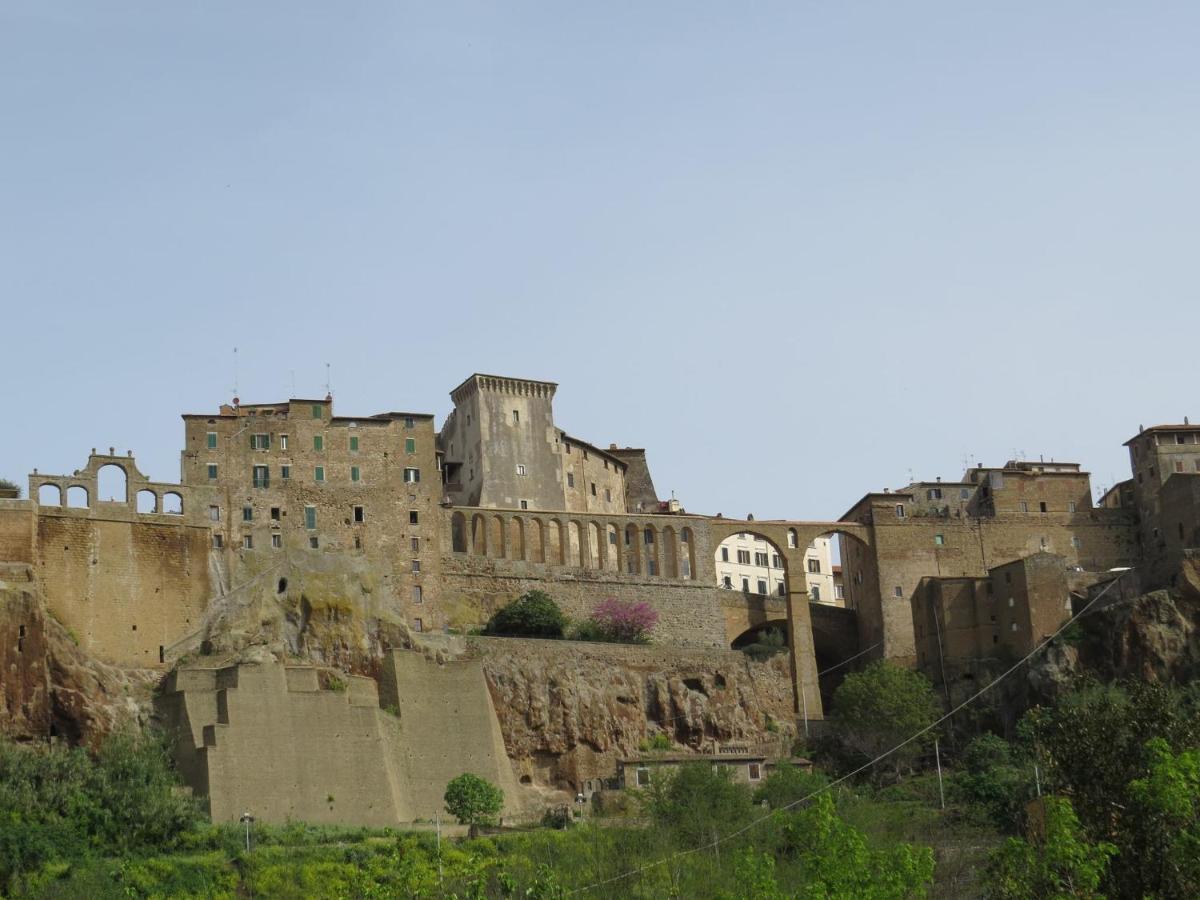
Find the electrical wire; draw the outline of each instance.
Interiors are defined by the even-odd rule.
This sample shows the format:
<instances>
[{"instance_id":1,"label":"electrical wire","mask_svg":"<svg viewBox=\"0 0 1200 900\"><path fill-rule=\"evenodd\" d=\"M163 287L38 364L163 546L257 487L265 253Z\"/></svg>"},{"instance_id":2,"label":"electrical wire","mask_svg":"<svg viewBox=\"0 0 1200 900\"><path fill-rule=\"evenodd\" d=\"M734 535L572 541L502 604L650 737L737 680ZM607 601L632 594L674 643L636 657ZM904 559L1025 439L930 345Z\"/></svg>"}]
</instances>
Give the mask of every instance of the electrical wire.
<instances>
[{"instance_id":1,"label":"electrical wire","mask_svg":"<svg viewBox=\"0 0 1200 900\"><path fill-rule=\"evenodd\" d=\"M1088 612L1126 573L1121 573L1079 611L1063 622L1056 631L995 679L954 707L950 711L868 762L822 787L763 816L728 834L694 848L678 851L668 856L603 880L568 891L568 895L581 893L629 878L682 857L715 848L721 844L742 835L782 812L804 803L861 773L940 725L1011 675L1047 646L1073 623Z\"/></svg>"}]
</instances>

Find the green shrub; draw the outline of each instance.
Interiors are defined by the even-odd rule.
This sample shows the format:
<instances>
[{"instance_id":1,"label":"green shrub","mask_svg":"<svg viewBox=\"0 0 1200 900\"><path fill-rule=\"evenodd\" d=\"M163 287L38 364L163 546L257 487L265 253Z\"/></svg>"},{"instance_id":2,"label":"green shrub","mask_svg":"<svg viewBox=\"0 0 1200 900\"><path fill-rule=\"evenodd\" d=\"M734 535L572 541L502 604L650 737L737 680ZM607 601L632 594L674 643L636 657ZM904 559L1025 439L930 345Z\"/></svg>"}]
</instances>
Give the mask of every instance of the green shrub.
<instances>
[{"instance_id":1,"label":"green shrub","mask_svg":"<svg viewBox=\"0 0 1200 900\"><path fill-rule=\"evenodd\" d=\"M562 611L550 596L539 590L531 590L496 612L488 622L484 632L489 635L518 636L544 638L562 638L567 623Z\"/></svg>"},{"instance_id":2,"label":"green shrub","mask_svg":"<svg viewBox=\"0 0 1200 900\"><path fill-rule=\"evenodd\" d=\"M470 773L465 773L456 777L448 784L444 796L447 811L456 817L460 823L470 826L472 834L482 825L490 825L496 822L503 807L504 797L502 790L484 779Z\"/></svg>"},{"instance_id":3,"label":"green shrub","mask_svg":"<svg viewBox=\"0 0 1200 900\"><path fill-rule=\"evenodd\" d=\"M671 738L664 732L658 732L647 738L642 740L639 744L639 750L642 752L660 752L670 750L672 746Z\"/></svg>"}]
</instances>

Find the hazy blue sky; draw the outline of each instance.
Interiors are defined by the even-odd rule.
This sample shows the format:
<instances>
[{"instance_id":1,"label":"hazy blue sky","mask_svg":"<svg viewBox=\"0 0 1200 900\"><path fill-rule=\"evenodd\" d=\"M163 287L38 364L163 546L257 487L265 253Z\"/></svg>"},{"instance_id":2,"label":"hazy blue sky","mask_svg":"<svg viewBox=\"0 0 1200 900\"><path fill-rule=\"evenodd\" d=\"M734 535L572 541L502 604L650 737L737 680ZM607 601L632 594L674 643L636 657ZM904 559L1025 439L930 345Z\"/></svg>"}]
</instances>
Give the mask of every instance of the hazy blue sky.
<instances>
[{"instance_id":1,"label":"hazy blue sky","mask_svg":"<svg viewBox=\"0 0 1200 900\"><path fill-rule=\"evenodd\" d=\"M557 421L588 441L647 446L657 486L697 512L835 518L867 490L960 472L965 455L995 465L1016 451L1082 460L1100 484L1128 473L1122 442L1143 423L1199 418L1197 357L1200 208L1200 5L1193 3L629 3L7 2L0 6L0 371L7 385L0 475L76 469L92 446L132 448L152 478L178 479L183 411L209 411L232 395L232 347L241 348L240 394L248 403L288 396L321 394L329 361L339 413L356 415L401 408L447 414L450 389L474 370L558 381Z\"/></svg>"}]
</instances>

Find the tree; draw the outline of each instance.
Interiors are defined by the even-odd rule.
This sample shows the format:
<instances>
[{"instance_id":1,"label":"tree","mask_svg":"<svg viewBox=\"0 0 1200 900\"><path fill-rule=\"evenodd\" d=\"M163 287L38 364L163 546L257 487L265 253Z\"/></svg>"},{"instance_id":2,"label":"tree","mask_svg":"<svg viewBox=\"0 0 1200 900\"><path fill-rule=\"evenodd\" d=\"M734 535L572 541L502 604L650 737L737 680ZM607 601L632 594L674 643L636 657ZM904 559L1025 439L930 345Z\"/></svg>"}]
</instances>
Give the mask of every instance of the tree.
<instances>
[{"instance_id":1,"label":"tree","mask_svg":"<svg viewBox=\"0 0 1200 900\"><path fill-rule=\"evenodd\" d=\"M748 821L753 815L751 793L747 786L733 782L729 768L704 762L682 764L674 773L653 780L643 795L647 810L656 824L667 829L681 846L693 848L708 842Z\"/></svg>"},{"instance_id":2,"label":"tree","mask_svg":"<svg viewBox=\"0 0 1200 900\"><path fill-rule=\"evenodd\" d=\"M1139 823L1144 836L1142 843L1152 843L1163 851L1156 855L1160 864L1156 876L1157 886L1163 897L1200 897L1200 749L1173 754L1165 740L1155 737L1145 745L1151 761L1147 778L1132 781L1129 793L1134 805L1130 813Z\"/></svg>"},{"instance_id":3,"label":"tree","mask_svg":"<svg viewBox=\"0 0 1200 900\"><path fill-rule=\"evenodd\" d=\"M953 776L950 783L952 793L973 807L984 812L988 820L1011 833L1018 833L1023 820L1025 804L1035 796L1033 760L1022 754L1005 740L993 734L984 734L973 739L963 754L964 770Z\"/></svg>"},{"instance_id":4,"label":"tree","mask_svg":"<svg viewBox=\"0 0 1200 900\"><path fill-rule=\"evenodd\" d=\"M14 482L6 478L0 478L0 491L16 491L19 498L21 491L20 486Z\"/></svg>"},{"instance_id":5,"label":"tree","mask_svg":"<svg viewBox=\"0 0 1200 900\"><path fill-rule=\"evenodd\" d=\"M495 824L503 806L504 798L503 791L486 780L470 773L465 773L451 780L447 787L443 798L448 812L456 817L460 823L470 826L470 835L475 836L479 826Z\"/></svg>"},{"instance_id":6,"label":"tree","mask_svg":"<svg viewBox=\"0 0 1200 900\"><path fill-rule=\"evenodd\" d=\"M785 764L777 767L758 788L754 795L754 802L766 802L773 811L783 809L798 801L808 798L827 786L829 781L824 775L808 771L798 766Z\"/></svg>"},{"instance_id":7,"label":"tree","mask_svg":"<svg viewBox=\"0 0 1200 900\"><path fill-rule=\"evenodd\" d=\"M987 870L986 881L988 896L994 900L1027 900L1031 898L1095 898L1111 857L1117 853L1117 847L1107 842L1089 844L1069 800L1052 796L1044 801L1041 825L1033 829L1029 839L1010 838L993 854Z\"/></svg>"},{"instance_id":8,"label":"tree","mask_svg":"<svg viewBox=\"0 0 1200 900\"><path fill-rule=\"evenodd\" d=\"M849 754L851 764L858 765L871 760L934 723L939 716L940 705L928 680L920 673L878 660L862 671L848 675L834 694L832 719L834 740ZM933 740L933 731L928 731L887 757L886 763L897 779L906 764L910 765Z\"/></svg>"},{"instance_id":9,"label":"tree","mask_svg":"<svg viewBox=\"0 0 1200 900\"><path fill-rule=\"evenodd\" d=\"M486 625L485 633L492 635L520 636L544 638L562 638L567 621L560 608L548 594L539 590L530 590L495 613Z\"/></svg>"},{"instance_id":10,"label":"tree","mask_svg":"<svg viewBox=\"0 0 1200 900\"><path fill-rule=\"evenodd\" d=\"M588 620L579 627L577 634L577 639L625 643L648 643L650 632L658 622L658 613L645 601L624 601L614 598L607 598L595 606Z\"/></svg>"}]
</instances>

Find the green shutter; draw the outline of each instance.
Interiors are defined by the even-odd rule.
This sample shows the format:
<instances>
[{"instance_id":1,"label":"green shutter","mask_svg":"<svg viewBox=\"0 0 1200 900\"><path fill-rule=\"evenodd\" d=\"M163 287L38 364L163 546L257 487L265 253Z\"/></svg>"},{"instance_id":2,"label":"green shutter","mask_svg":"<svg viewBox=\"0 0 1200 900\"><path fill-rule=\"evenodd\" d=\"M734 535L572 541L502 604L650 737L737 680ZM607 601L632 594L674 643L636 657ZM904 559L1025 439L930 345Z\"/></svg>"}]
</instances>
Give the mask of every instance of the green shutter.
<instances>
[{"instance_id":1,"label":"green shutter","mask_svg":"<svg viewBox=\"0 0 1200 900\"><path fill-rule=\"evenodd\" d=\"M351 469L351 480L354 482L358 482L360 479L360 468L354 465Z\"/></svg>"},{"instance_id":2,"label":"green shutter","mask_svg":"<svg viewBox=\"0 0 1200 900\"><path fill-rule=\"evenodd\" d=\"M323 437L320 435L316 435L313 439L314 450L319 451L323 450Z\"/></svg>"},{"instance_id":3,"label":"green shutter","mask_svg":"<svg viewBox=\"0 0 1200 900\"><path fill-rule=\"evenodd\" d=\"M322 466L315 467L315 480L318 482L324 482L324 470Z\"/></svg>"},{"instance_id":4,"label":"green shutter","mask_svg":"<svg viewBox=\"0 0 1200 900\"><path fill-rule=\"evenodd\" d=\"M312 409L312 418L317 419L322 418L322 406L314 404L311 409Z\"/></svg>"},{"instance_id":5,"label":"green shutter","mask_svg":"<svg viewBox=\"0 0 1200 900\"><path fill-rule=\"evenodd\" d=\"M305 526L309 529L316 529L316 507L305 507Z\"/></svg>"},{"instance_id":6,"label":"green shutter","mask_svg":"<svg viewBox=\"0 0 1200 900\"><path fill-rule=\"evenodd\" d=\"M405 442L405 449L407 453L415 453L415 438L407 438Z\"/></svg>"},{"instance_id":7,"label":"green shutter","mask_svg":"<svg viewBox=\"0 0 1200 900\"><path fill-rule=\"evenodd\" d=\"M217 433L207 433L207 445L208 449L215 449L217 446Z\"/></svg>"},{"instance_id":8,"label":"green shutter","mask_svg":"<svg viewBox=\"0 0 1200 900\"><path fill-rule=\"evenodd\" d=\"M357 436L351 436L349 440L349 446L351 451L359 451L359 440Z\"/></svg>"}]
</instances>

